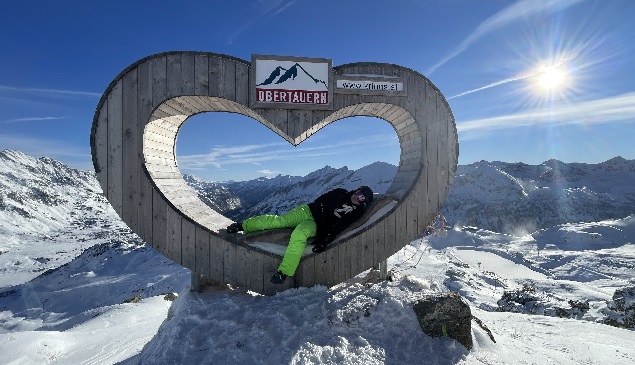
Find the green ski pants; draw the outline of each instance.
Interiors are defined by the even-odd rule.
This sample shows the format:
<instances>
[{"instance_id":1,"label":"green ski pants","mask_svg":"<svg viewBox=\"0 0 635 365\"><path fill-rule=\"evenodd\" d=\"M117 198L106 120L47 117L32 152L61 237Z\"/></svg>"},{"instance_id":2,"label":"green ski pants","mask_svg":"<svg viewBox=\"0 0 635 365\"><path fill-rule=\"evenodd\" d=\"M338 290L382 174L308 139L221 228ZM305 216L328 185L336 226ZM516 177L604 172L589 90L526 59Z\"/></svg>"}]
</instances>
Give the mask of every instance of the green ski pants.
<instances>
[{"instance_id":1,"label":"green ski pants","mask_svg":"<svg viewBox=\"0 0 635 365\"><path fill-rule=\"evenodd\" d=\"M298 266L306 245L308 239L317 235L317 226L312 216L308 205L304 204L296 207L281 216L275 215L262 215L249 218L242 222L243 229L245 233L250 233L264 230L284 228L294 228L290 238L289 244L286 250L282 262L277 269L288 276L293 276Z\"/></svg>"}]
</instances>

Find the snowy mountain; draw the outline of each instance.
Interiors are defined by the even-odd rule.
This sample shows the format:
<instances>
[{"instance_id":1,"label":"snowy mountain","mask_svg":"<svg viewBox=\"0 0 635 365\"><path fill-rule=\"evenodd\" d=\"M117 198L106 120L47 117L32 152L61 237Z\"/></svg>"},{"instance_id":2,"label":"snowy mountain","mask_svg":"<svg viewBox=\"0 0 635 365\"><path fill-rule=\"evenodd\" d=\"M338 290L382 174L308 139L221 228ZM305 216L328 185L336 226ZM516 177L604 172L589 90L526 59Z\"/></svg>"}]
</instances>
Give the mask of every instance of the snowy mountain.
<instances>
[{"instance_id":1,"label":"snowy mountain","mask_svg":"<svg viewBox=\"0 0 635 365\"><path fill-rule=\"evenodd\" d=\"M229 217L231 216L227 213L240 209L245 203L240 197L235 194L228 188L224 185L219 183L206 181L192 175L183 174L183 177L187 184L195 190L199 198L212 209Z\"/></svg>"},{"instance_id":2,"label":"snowy mountain","mask_svg":"<svg viewBox=\"0 0 635 365\"><path fill-rule=\"evenodd\" d=\"M598 164L564 163L554 159L539 165L482 161L474 164L458 166L457 173L441 212L452 225L477 227L503 233L529 232L565 223L590 222L621 218L635 213L635 161L617 157ZM250 216L260 214L281 214L299 204L311 201L324 192L337 187L353 189L363 184L369 185L376 193L385 193L396 173L396 167L385 163L377 162L356 170L350 170L345 167L335 169L328 166L302 177L280 176L273 179L264 178L238 183L226 183L190 184L209 205L233 220L242 220ZM228 201L241 203L231 206Z\"/></svg>"},{"instance_id":3,"label":"snowy mountain","mask_svg":"<svg viewBox=\"0 0 635 365\"><path fill-rule=\"evenodd\" d=\"M257 214L281 214L296 206L313 200L323 193L335 188L343 188L351 190L362 185L368 185L377 193L384 194L396 174L397 168L393 165L381 162L377 162L356 170L350 170L346 167L335 169L328 166L302 177L278 175L274 178L261 178L243 182L229 182L221 183L201 181L186 175L186 181L210 207L234 220L242 220Z\"/></svg>"},{"instance_id":4,"label":"snowy mountain","mask_svg":"<svg viewBox=\"0 0 635 365\"><path fill-rule=\"evenodd\" d=\"M521 205L548 199L536 192L552 189L561 193L574 189L571 195L551 193L571 206L581 200L595 204L555 218L573 220L527 233L517 231L512 234L455 224L445 237L435 234L415 240L387 260L391 281L372 282L368 271L339 286L292 289L267 298L222 285L209 287L202 293L189 292L190 272L155 252L126 227L102 195L93 173L74 170L49 158L36 159L16 151L0 151L0 364L190 364L213 363L254 364L286 363L303 364L409 364L425 362L432 364L592 364L635 364L635 215L582 223L578 218L591 218L598 214L620 214L604 204L627 207L632 201L632 188L623 182L632 180L632 162L617 158L597 165L565 164L551 161L535 166L492 162L461 166L450 196L475 194L465 207L505 202ZM422 333L411 307L420 297L456 291L469 302L472 313L490 327L496 343L479 327L473 324L474 347L470 352L449 338L432 338ZM363 181L381 191L388 167L374 164L359 170L323 168L270 195L270 208L282 209L284 200L300 197L298 183L316 193L321 182L324 190L349 182L352 189ZM473 185L459 182L473 177ZM463 214L457 209L449 218ZM218 191L233 196L221 186Z\"/></svg>"},{"instance_id":5,"label":"snowy mountain","mask_svg":"<svg viewBox=\"0 0 635 365\"><path fill-rule=\"evenodd\" d=\"M488 162L484 161L468 165L459 166L451 189L442 209L443 213L449 221L459 225L472 226L499 232L532 231L560 224L579 222L591 222L625 217L635 212L635 162L618 157L598 164L564 163L553 159L539 165L529 165L521 163Z\"/></svg>"}]
</instances>

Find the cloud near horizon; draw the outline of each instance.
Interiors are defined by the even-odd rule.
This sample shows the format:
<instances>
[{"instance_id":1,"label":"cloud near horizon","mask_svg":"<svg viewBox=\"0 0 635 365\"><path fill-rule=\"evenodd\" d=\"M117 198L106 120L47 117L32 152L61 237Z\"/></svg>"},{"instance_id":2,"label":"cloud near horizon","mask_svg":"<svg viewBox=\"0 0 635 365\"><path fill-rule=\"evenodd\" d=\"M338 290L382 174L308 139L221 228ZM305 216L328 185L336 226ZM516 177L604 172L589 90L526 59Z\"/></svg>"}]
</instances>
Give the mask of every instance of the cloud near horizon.
<instances>
[{"instance_id":1,"label":"cloud near horizon","mask_svg":"<svg viewBox=\"0 0 635 365\"><path fill-rule=\"evenodd\" d=\"M457 131L463 134L461 140L469 140L478 139L482 134L499 129L559 124L560 125L594 125L621 122L635 122L635 91L615 96L582 102L557 105L546 108L524 111L519 113L487 118L476 119L457 124Z\"/></svg>"},{"instance_id":2,"label":"cloud near horizon","mask_svg":"<svg viewBox=\"0 0 635 365\"><path fill-rule=\"evenodd\" d=\"M55 159L62 162L72 168L88 171L93 170L92 158L89 147L81 148L69 143L68 141L29 137L13 134L0 134L0 144L2 150L6 149L19 151L23 153L37 158L42 157L47 157Z\"/></svg>"}]
</instances>

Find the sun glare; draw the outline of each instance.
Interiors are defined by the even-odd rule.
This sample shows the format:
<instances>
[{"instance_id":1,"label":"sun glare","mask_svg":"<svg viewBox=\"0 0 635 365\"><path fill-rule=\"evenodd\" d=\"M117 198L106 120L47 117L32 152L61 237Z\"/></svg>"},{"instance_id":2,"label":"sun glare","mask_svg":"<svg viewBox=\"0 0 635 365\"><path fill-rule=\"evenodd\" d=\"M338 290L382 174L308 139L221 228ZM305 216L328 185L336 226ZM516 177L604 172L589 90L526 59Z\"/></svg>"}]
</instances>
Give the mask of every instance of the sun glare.
<instances>
[{"instance_id":1,"label":"sun glare","mask_svg":"<svg viewBox=\"0 0 635 365\"><path fill-rule=\"evenodd\" d=\"M549 90L553 90L557 89L563 85L565 77L564 71L557 67L551 66L547 67L539 74L538 79L539 85L544 89Z\"/></svg>"},{"instance_id":2,"label":"sun glare","mask_svg":"<svg viewBox=\"0 0 635 365\"><path fill-rule=\"evenodd\" d=\"M559 98L564 96L572 86L569 74L566 65L562 62L553 61L549 63L538 66L528 79L529 82L532 86L534 95L539 99L548 98L549 100L553 100L553 98Z\"/></svg>"}]
</instances>

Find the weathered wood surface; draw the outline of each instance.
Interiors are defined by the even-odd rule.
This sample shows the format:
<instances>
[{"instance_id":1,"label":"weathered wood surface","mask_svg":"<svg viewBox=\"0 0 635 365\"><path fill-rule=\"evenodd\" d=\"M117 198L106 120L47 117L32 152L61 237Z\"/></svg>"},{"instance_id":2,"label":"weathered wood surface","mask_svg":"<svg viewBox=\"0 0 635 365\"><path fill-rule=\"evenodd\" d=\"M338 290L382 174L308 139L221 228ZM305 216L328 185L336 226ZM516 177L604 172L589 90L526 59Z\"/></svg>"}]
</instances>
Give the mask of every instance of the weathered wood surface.
<instances>
[{"instance_id":1,"label":"weathered wood surface","mask_svg":"<svg viewBox=\"0 0 635 365\"><path fill-rule=\"evenodd\" d=\"M165 256L205 277L265 294L271 294L291 286L333 285L355 276L398 251L427 226L448 194L458 161L458 144L456 126L449 105L437 88L421 74L400 66L377 63L357 63L333 67L334 76L359 75L389 76L404 83L404 91L399 93L369 93L333 92L333 110L249 108L250 63L234 57L204 52L170 52L150 56L135 63L122 72L109 86L97 106L91 133L91 147L96 175L108 200L124 222L146 242ZM353 235L337 242L322 254L312 254L303 258L295 276L281 287L269 283L270 275L277 270L281 257L245 243L228 240L219 234L219 223L228 221L202 203L182 179L175 156L175 141L180 127L193 114L216 111L240 113L255 119L295 146L330 123L352 116L370 116L383 119L392 125L399 140L401 151L397 173L387 193L400 201L387 214Z\"/></svg>"}]
</instances>

